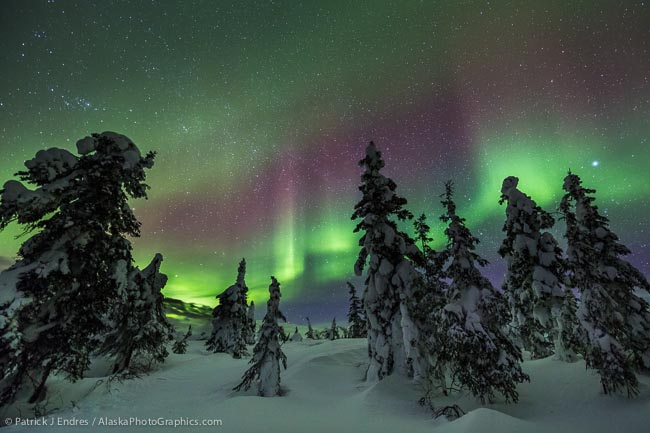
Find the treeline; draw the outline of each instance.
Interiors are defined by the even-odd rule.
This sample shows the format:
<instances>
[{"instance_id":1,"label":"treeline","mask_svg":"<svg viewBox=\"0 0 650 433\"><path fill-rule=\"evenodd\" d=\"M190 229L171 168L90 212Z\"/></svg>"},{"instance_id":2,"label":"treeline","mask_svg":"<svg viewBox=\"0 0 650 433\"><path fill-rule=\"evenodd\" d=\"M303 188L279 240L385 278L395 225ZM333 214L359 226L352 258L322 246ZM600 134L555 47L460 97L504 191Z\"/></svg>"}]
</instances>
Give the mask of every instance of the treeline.
<instances>
[{"instance_id":1,"label":"treeline","mask_svg":"<svg viewBox=\"0 0 650 433\"><path fill-rule=\"evenodd\" d=\"M475 252L478 241L457 210L452 181L447 183L441 196L447 243L440 251L433 250L426 214L414 220L415 239L397 226L414 219L405 199L396 193L396 183L380 173L385 163L372 141L362 161L361 197L351 217L359 222L353 232L362 234L354 273L366 276L361 297L349 282L350 304L347 327L338 326L335 319L327 330L316 332L307 318L307 339L367 338L369 360L365 380L376 381L393 374L405 375L422 384L426 393L421 402L431 406L434 396L467 389L481 401L493 401L499 393L507 401L518 401L517 384L530 380L521 367L523 349L537 359L555 354L560 360L572 362L580 356L600 375L603 393L638 394L637 371L650 368L650 309L636 290L650 290L646 277L621 257L630 252L610 229L608 220L594 204L594 190L584 187L578 175L570 173L564 179L560 211L565 223L566 253L549 232L556 220L518 188L518 179L510 176L503 181L499 202L505 205L504 241L498 251L508 265L503 289L497 290L480 271L488 262ZM164 313L162 290L168 278L160 271L162 256L158 253L144 270L135 266L129 237L139 237L140 225L126 200L147 197L146 171L154 165L155 153L143 154L128 137L107 131L77 141L77 155L58 148L39 151L0 191L0 230L17 221L29 236L20 248L17 263L0 273L0 407L22 399L34 403L44 399L48 377L56 373L73 381L83 377L94 357L103 355L113 360L112 373L127 377L147 370L168 357L167 344L176 353L185 353L192 329L177 338ZM206 349L240 358L250 357L250 367L235 390L246 390L255 383L259 396L281 395L280 369L288 363L281 344L303 339L297 329L290 338L279 323L286 320L280 309L280 283L272 276L266 313L260 328L256 329L254 302L248 302L248 288L245 283L246 261L241 259L235 283L219 294ZM438 413L453 414L455 408L432 408Z\"/></svg>"},{"instance_id":2,"label":"treeline","mask_svg":"<svg viewBox=\"0 0 650 433\"><path fill-rule=\"evenodd\" d=\"M645 276L620 257L630 252L610 229L608 220L593 203L595 190L584 187L577 174L569 173L561 186L565 193L559 205L566 227L567 252L563 252L549 230L555 223L554 218L519 189L517 177L508 177L503 182L499 204L506 204L503 242L498 252L507 262L507 272L502 290L497 290L480 271L488 262L475 252L478 241L457 210L452 182L448 182L441 197L443 212L439 219L445 223L446 246L440 251L432 250L426 214L414 220L415 240L399 229L397 223L412 220L413 216L405 207L407 201L396 193L396 183L380 173L385 163L372 141L359 165L364 169L359 188L363 197L356 205L352 218L359 221L354 231L362 233L355 271L361 276L365 268L364 312L368 322L369 361L366 380L378 380L395 373L409 376L425 385L427 402L439 392L446 394L459 389L468 390L481 401L492 401L498 392L508 401L518 401L516 385L530 379L521 369L522 349L529 351L534 359L555 354L562 360L573 361L581 354L589 367L599 373L604 394L623 391L631 396L639 392L635 372L650 368L650 310L636 290L650 288Z\"/></svg>"},{"instance_id":3,"label":"treeline","mask_svg":"<svg viewBox=\"0 0 650 433\"><path fill-rule=\"evenodd\" d=\"M140 226L127 200L147 197L146 171L154 166L155 153L143 154L128 137L110 131L78 140L76 155L64 149L54 148L39 151L34 158L25 162L26 169L15 174L20 179L7 181L0 192L0 231L16 221L28 236L18 252L19 259L9 268L0 273L0 408L20 400L35 404L45 398L48 378L55 373L73 381L82 378L95 357L103 356L113 360L111 374L131 378L151 369L153 364L163 362L168 355L167 345L177 354L185 354L192 329L174 339L175 331L165 317L162 290L168 279L160 270L163 255L157 254L144 270L135 266L129 237L139 237ZM303 337L297 331L289 338L277 321L285 320L279 308L280 283L272 276L266 314L256 337L255 306L247 301L246 262L242 258L235 283L217 296L219 301L213 312L213 330L206 343L208 351L228 353L236 358L249 356L248 346L254 345L250 367L237 389L248 389L254 381L261 396L280 394L280 366L287 363L280 345L287 340L298 341ZM334 324L319 335L310 329L307 338L338 338L348 330ZM361 336L360 301L356 298L357 315L352 317L351 335Z\"/></svg>"}]
</instances>

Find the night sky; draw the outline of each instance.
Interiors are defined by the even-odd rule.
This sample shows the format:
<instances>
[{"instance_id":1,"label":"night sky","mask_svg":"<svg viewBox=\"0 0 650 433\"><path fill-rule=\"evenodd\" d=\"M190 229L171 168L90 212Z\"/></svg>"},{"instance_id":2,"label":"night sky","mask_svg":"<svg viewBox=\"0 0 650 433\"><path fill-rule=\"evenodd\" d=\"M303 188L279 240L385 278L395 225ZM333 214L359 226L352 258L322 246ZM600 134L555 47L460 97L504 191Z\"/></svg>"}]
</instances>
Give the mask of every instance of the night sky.
<instances>
[{"instance_id":1,"label":"night sky","mask_svg":"<svg viewBox=\"0 0 650 433\"><path fill-rule=\"evenodd\" d=\"M497 255L505 209L497 204L503 177L520 176L520 187L550 212L558 206L563 176L569 168L581 176L586 186L598 188L597 204L611 219L613 229L635 253L629 259L646 273L650 272L650 81L650 4L640 1L469 2L465 1L204 1L115 1L3 0L0 11L0 182L10 179L37 150L54 146L74 150L76 140L91 133L112 130L129 136L143 151L158 151L156 163L148 175L149 200L131 203L143 225L141 238L134 241L136 260L145 265L157 251L164 255L163 271L170 276L165 295L214 306L214 296L234 282L240 257L248 260L247 282L257 303L266 300L270 274L281 282L284 313L295 322L305 315L321 320L345 314L347 298L346 280L362 282L352 274L358 247L350 216L359 195L360 160L368 140L374 140L386 159L385 173L394 179L413 214L427 213L434 226L435 248L443 244L439 197L446 179L456 180L459 211L482 241L478 251L494 263L485 272L499 285L504 266ZM9 264L21 243L13 237L21 231L14 225L0 235L0 266Z\"/></svg>"}]
</instances>

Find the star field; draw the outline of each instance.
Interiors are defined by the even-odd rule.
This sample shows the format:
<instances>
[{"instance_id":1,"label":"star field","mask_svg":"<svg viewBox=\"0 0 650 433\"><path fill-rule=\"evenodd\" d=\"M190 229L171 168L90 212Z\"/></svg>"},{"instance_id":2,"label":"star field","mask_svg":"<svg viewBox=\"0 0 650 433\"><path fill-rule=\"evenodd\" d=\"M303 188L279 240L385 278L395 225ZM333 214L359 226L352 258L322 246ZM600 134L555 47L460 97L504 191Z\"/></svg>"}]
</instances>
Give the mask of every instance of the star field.
<instances>
[{"instance_id":1,"label":"star field","mask_svg":"<svg viewBox=\"0 0 650 433\"><path fill-rule=\"evenodd\" d=\"M493 262L486 272L498 284L504 267L497 255L505 209L497 204L501 180L508 175L520 176L520 187L545 208L554 212L561 195L562 178L569 168L581 176L587 186L597 188L598 205L611 219L613 229L635 253L629 259L647 274L650 269L650 185L648 181L650 121L650 8L647 2L555 1L544 2L296 1L6 1L0 2L0 181L8 180L38 149L58 146L72 151L77 138L111 129L129 136L144 151L157 150L156 164L148 174L149 200L131 203L143 224L142 237L133 241L136 259L147 263L155 251L164 254L163 271L171 277L165 295L213 305L215 295L234 281L238 260L247 257L247 282L256 301L264 300L270 274L282 282L284 311L295 319L306 313L324 319L343 312L347 296L346 280L354 281L352 268L358 248L349 217L358 198L359 160L369 139L375 141L385 157L387 174L395 180L412 213L426 212L434 228L435 247L442 245L438 197L447 178L456 180L459 210L482 241L478 251ZM0 264L10 263L20 244L18 226L0 233Z\"/></svg>"}]
</instances>

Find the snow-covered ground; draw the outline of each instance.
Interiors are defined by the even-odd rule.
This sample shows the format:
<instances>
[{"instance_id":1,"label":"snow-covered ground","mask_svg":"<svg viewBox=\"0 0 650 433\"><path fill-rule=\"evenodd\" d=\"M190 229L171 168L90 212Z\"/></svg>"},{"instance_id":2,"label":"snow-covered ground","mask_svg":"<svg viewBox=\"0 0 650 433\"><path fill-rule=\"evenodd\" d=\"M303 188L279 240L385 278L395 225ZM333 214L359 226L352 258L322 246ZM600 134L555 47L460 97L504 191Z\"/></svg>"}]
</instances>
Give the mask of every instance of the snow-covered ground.
<instances>
[{"instance_id":1,"label":"snow-covered ground","mask_svg":"<svg viewBox=\"0 0 650 433\"><path fill-rule=\"evenodd\" d=\"M224 354L213 354L206 351L202 341L191 341L185 355L171 354L166 363L153 373L141 378L108 385L106 377L100 377L101 365L96 366L90 376L74 384L55 378L50 385L49 408L60 408L44 418L48 426L9 426L3 432L71 432L92 430L79 423L95 423L94 431L164 431L262 433L314 433L363 432L382 433L452 432L503 433L638 433L650 431L650 377L641 377L641 395L633 400L620 396L609 397L601 394L598 377L586 369L583 362L569 364L550 359L524 362L524 369L531 377L531 383L520 386L520 403L509 405L498 403L482 407L469 396L458 395L438 400L439 404L458 403L468 414L452 422L442 419L432 419L427 410L416 403L422 393L405 378L391 377L379 383L367 384L362 380L367 360L367 344L365 339L345 339L333 341L286 342L283 348L288 357L288 369L281 372L285 396L270 398L257 397L253 389L245 393L236 393L232 390L248 366L247 360L235 360ZM188 423L188 419L211 422L217 426L182 426L177 428L160 426L113 426L99 424L120 419L127 424L132 417L142 420L148 418ZM67 422L77 422L77 427L49 425ZM26 418L34 415L25 413Z\"/></svg>"}]
</instances>

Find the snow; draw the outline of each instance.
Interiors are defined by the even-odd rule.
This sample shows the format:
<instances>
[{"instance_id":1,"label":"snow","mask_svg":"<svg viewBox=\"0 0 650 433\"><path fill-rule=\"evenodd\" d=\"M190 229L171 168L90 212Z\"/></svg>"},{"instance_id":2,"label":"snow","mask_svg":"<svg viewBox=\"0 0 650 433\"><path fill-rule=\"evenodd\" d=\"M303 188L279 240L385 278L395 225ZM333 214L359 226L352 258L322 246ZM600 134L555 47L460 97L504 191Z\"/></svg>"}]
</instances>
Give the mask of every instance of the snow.
<instances>
[{"instance_id":1,"label":"snow","mask_svg":"<svg viewBox=\"0 0 650 433\"><path fill-rule=\"evenodd\" d=\"M343 339L333 341L307 340L282 346L288 357L288 369L282 372L283 397L257 398L255 389L245 392L231 391L248 366L246 359L236 360L225 354L213 354L206 351L201 341L189 341L187 354L172 354L159 370L142 378L110 383L101 373L102 363L94 364L92 376L72 384L55 376L50 386L50 406L62 409L48 415L54 420L91 420L103 417L114 420L118 418L221 419L221 427L155 427L155 431L295 433L367 432L378 433L410 432L449 433L545 433L549 432L576 433L645 433L650 420L650 377L641 376L640 396L631 400L621 396L605 396L601 394L598 376L585 370L584 362L566 363L549 358L523 362L524 371L531 376L531 383L519 385L520 403L507 405L499 401L491 405L480 406L473 398L456 393L435 399L435 405L458 404L467 413L457 420L433 419L427 409L418 406L421 391L406 378L396 375L371 383L363 381L367 359L367 341L363 339ZM2 431L8 433L23 432L36 433L73 431L69 426L10 426ZM113 426L95 426L92 431L105 432L115 431ZM121 427L120 431L154 431L135 427ZM17 407L13 414L1 414L15 418Z\"/></svg>"},{"instance_id":2,"label":"snow","mask_svg":"<svg viewBox=\"0 0 650 433\"><path fill-rule=\"evenodd\" d=\"M80 155L86 155L94 151L96 147L96 138L89 136L87 136L82 139L78 140L76 144L77 150Z\"/></svg>"},{"instance_id":3,"label":"snow","mask_svg":"<svg viewBox=\"0 0 650 433\"><path fill-rule=\"evenodd\" d=\"M385 223L380 225L381 231L384 235L384 242L385 246L390 247L391 247L395 240L396 234L394 229L387 224L386 225Z\"/></svg>"},{"instance_id":4,"label":"snow","mask_svg":"<svg viewBox=\"0 0 650 433\"><path fill-rule=\"evenodd\" d=\"M20 181L10 180L5 183L3 187L2 198L3 203L15 203L20 206L31 206L36 209L41 209L48 205L52 200L51 195L41 189L33 191L25 187Z\"/></svg>"},{"instance_id":5,"label":"snow","mask_svg":"<svg viewBox=\"0 0 650 433\"><path fill-rule=\"evenodd\" d=\"M140 162L142 157L139 150L128 137L121 134L110 131L106 131L96 136L98 137L87 136L82 139L78 140L76 144L78 153L81 155L86 155L95 151L100 138L111 140L115 143L121 152L124 159L124 168L128 170L136 167Z\"/></svg>"},{"instance_id":6,"label":"snow","mask_svg":"<svg viewBox=\"0 0 650 433\"><path fill-rule=\"evenodd\" d=\"M535 431L535 425L531 423L489 408L477 408L464 416L445 426L445 431L449 433L474 432L492 432L513 431L528 432Z\"/></svg>"},{"instance_id":7,"label":"snow","mask_svg":"<svg viewBox=\"0 0 650 433\"><path fill-rule=\"evenodd\" d=\"M38 171L41 175L45 175L44 180L51 182L58 176L69 171L77 164L78 158L67 150L58 148L50 148L46 150L39 150L36 154L34 158L25 162L25 166L31 171Z\"/></svg>"},{"instance_id":8,"label":"snow","mask_svg":"<svg viewBox=\"0 0 650 433\"><path fill-rule=\"evenodd\" d=\"M26 297L24 293L16 289L16 284L23 274L32 271L37 265L36 263L22 267L22 262L18 262L17 264L1 272L0 273L0 339L4 339L9 342L15 348L19 341L19 333L16 322L15 315L22 307L32 302L31 297Z\"/></svg>"},{"instance_id":9,"label":"snow","mask_svg":"<svg viewBox=\"0 0 650 433\"><path fill-rule=\"evenodd\" d=\"M105 131L100 134L100 136L113 141L117 145L120 150L126 150L133 145L132 141L124 135L110 131Z\"/></svg>"},{"instance_id":10,"label":"snow","mask_svg":"<svg viewBox=\"0 0 650 433\"><path fill-rule=\"evenodd\" d=\"M32 269L35 266L30 266L27 270L25 267L15 266L0 272L0 306L8 304L14 300L15 298L19 296L16 289L16 285L22 274Z\"/></svg>"},{"instance_id":11,"label":"snow","mask_svg":"<svg viewBox=\"0 0 650 433\"><path fill-rule=\"evenodd\" d=\"M384 258L381 262L379 269L380 278L384 278L386 276L390 275L394 268L393 266L388 259Z\"/></svg>"},{"instance_id":12,"label":"snow","mask_svg":"<svg viewBox=\"0 0 650 433\"><path fill-rule=\"evenodd\" d=\"M127 263L124 259L120 259L115 263L113 271L113 279L116 283L117 290L117 294L121 296L125 295L128 285L128 268Z\"/></svg>"},{"instance_id":13,"label":"snow","mask_svg":"<svg viewBox=\"0 0 650 433\"><path fill-rule=\"evenodd\" d=\"M65 275L70 272L68 265L68 257L66 252L58 250L49 250L42 254L39 259L40 265L35 270L36 274L45 279L50 273L57 271Z\"/></svg>"},{"instance_id":14,"label":"snow","mask_svg":"<svg viewBox=\"0 0 650 433\"><path fill-rule=\"evenodd\" d=\"M123 152L122 156L124 157L124 168L128 170L136 167L140 162L142 157L138 149L134 148L135 149L130 149Z\"/></svg>"}]
</instances>

